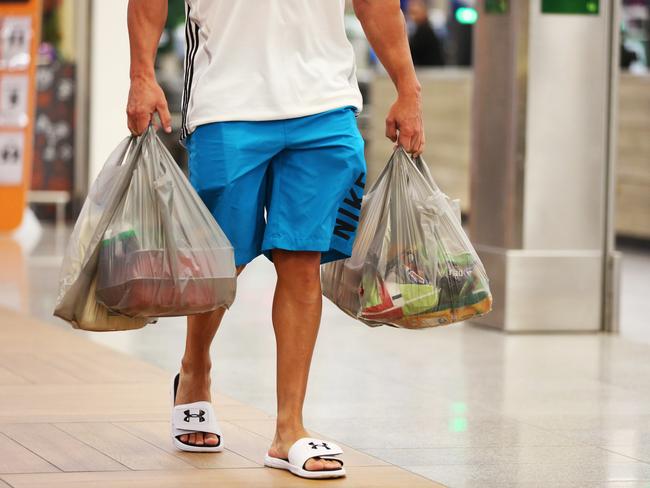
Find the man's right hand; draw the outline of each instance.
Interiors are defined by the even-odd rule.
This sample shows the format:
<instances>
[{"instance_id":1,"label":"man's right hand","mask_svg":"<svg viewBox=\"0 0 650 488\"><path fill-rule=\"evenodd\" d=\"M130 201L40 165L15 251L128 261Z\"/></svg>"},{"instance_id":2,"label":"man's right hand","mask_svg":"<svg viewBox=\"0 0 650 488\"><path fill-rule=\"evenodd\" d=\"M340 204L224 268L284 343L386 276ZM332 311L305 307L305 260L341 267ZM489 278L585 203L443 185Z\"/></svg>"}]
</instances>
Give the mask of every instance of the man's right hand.
<instances>
[{"instance_id":1,"label":"man's right hand","mask_svg":"<svg viewBox=\"0 0 650 488\"><path fill-rule=\"evenodd\" d=\"M141 135L145 131L152 120L156 112L162 126L167 133L171 133L171 117L166 99L163 91L154 78L148 77L133 77L131 83L127 107L128 128L133 135Z\"/></svg>"}]
</instances>

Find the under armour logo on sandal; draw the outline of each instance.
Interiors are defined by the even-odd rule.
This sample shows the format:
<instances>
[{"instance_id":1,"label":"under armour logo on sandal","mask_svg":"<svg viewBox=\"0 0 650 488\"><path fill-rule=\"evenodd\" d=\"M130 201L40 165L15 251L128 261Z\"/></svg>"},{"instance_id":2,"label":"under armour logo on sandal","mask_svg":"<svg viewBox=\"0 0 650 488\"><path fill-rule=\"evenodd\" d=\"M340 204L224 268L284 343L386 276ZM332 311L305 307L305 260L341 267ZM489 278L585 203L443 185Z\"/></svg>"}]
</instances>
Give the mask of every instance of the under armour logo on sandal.
<instances>
[{"instance_id":1,"label":"under armour logo on sandal","mask_svg":"<svg viewBox=\"0 0 650 488\"><path fill-rule=\"evenodd\" d=\"M316 449L320 446L326 449L330 450L330 447L324 442L320 444L316 444L316 443L310 441L309 444L311 447L312 445L312 449Z\"/></svg>"},{"instance_id":2,"label":"under armour logo on sandal","mask_svg":"<svg viewBox=\"0 0 650 488\"><path fill-rule=\"evenodd\" d=\"M198 418L200 423L205 421L205 413L207 413L203 410L198 410L198 413L189 413L191 412L189 409L184 411L185 416L184 421L186 422L190 422L190 418Z\"/></svg>"}]
</instances>

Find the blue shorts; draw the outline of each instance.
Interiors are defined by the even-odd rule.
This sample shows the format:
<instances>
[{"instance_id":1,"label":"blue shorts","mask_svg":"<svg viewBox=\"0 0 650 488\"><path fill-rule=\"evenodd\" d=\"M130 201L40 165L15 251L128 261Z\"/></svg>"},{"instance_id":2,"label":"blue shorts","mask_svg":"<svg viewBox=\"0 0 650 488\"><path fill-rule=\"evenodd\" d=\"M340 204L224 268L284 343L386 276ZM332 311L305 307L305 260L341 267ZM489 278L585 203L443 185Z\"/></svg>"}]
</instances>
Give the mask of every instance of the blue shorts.
<instances>
[{"instance_id":1,"label":"blue shorts","mask_svg":"<svg viewBox=\"0 0 650 488\"><path fill-rule=\"evenodd\" d=\"M353 108L346 107L308 116L286 120L217 122L198 126L186 142L189 155L190 181L233 245L237 265L246 264L262 253L270 259L272 249L303 251L321 251L321 263L350 257L358 223L366 171L363 140L358 130Z\"/></svg>"}]
</instances>

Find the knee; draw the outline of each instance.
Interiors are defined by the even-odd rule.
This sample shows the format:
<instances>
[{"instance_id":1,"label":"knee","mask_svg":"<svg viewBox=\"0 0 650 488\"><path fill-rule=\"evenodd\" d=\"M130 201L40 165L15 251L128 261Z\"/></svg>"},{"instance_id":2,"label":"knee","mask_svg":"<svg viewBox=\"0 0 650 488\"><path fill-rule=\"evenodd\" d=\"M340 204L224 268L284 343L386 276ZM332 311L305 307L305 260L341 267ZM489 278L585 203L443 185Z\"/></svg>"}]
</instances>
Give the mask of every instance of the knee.
<instances>
[{"instance_id":1,"label":"knee","mask_svg":"<svg viewBox=\"0 0 650 488\"><path fill-rule=\"evenodd\" d=\"M273 259L278 275L278 279L290 284L305 293L315 292L320 293L320 252L295 251L273 250Z\"/></svg>"}]
</instances>

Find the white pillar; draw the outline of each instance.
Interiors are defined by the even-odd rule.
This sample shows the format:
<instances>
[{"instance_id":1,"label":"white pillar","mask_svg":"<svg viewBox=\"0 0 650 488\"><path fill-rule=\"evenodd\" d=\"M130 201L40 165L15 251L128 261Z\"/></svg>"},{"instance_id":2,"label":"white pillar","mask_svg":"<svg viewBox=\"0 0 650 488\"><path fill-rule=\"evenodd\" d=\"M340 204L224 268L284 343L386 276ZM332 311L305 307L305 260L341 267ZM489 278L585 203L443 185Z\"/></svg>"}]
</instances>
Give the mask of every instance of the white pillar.
<instances>
[{"instance_id":1,"label":"white pillar","mask_svg":"<svg viewBox=\"0 0 650 488\"><path fill-rule=\"evenodd\" d=\"M89 147L89 181L93 181L108 156L121 139L129 134L126 122L126 105L129 87L129 46L127 24L127 10L128 0L92 0L91 15L90 90Z\"/></svg>"},{"instance_id":2,"label":"white pillar","mask_svg":"<svg viewBox=\"0 0 650 488\"><path fill-rule=\"evenodd\" d=\"M613 193L612 178L615 117L614 99L617 67L616 0L600 0L600 12L596 15L542 13L542 0L526 2L509 1L510 9L505 15L487 14L482 16L475 33L475 81L473 124L471 234L491 279L494 298L494 311L483 319L481 323L511 331L594 331L611 329L615 321L615 275L610 271L615 260L612 250L613 234L611 222Z\"/></svg>"}]
</instances>

